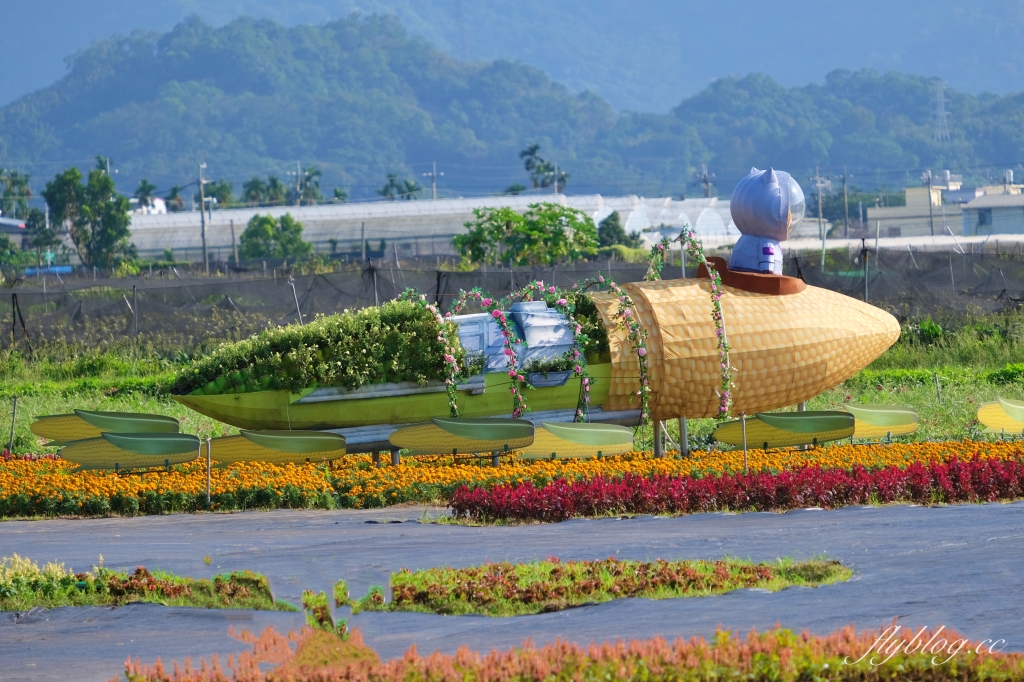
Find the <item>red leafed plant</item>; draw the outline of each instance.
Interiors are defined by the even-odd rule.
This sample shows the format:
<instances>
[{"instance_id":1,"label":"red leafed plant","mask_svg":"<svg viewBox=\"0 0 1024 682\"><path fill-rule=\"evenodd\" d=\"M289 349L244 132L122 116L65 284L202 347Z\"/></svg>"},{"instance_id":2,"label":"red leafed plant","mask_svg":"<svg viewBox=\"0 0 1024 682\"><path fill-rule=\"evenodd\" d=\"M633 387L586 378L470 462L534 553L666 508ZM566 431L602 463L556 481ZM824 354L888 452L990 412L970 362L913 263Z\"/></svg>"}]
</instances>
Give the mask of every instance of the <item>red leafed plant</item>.
<instances>
[{"instance_id":1,"label":"red leafed plant","mask_svg":"<svg viewBox=\"0 0 1024 682\"><path fill-rule=\"evenodd\" d=\"M483 654L461 647L455 655L438 653L420 657L413 646L404 656L382 663L354 629L346 642L323 630L306 629L299 635L284 636L269 628L257 638L244 632L240 638L253 645L253 651L229 658L226 672L217 661L195 668L188 662L169 671L159 661L153 666L127 661L126 677L133 682L330 682L334 681L419 682L569 680L631 680L695 682L757 680L796 682L803 680L863 681L867 680L951 682L962 680L1015 680L1024 675L1024 655L995 653L945 628L941 629L942 644L964 642L955 656L946 651L920 652L921 642L935 642L936 631L902 628L887 642L895 653L886 660L884 655L871 656L869 651L883 632L867 630L859 633L850 625L825 637L779 629L748 634L746 639L722 630L712 638L630 640L583 646L561 640L539 647L527 640L520 648ZM264 673L269 664L278 666Z\"/></svg>"},{"instance_id":2,"label":"red leafed plant","mask_svg":"<svg viewBox=\"0 0 1024 682\"><path fill-rule=\"evenodd\" d=\"M601 476L573 482L561 478L539 488L528 481L515 485L498 485L489 489L461 487L454 492L449 503L456 516L481 520L560 521L575 517L591 517L615 514L678 514L718 511L775 511L811 507L835 508L848 505L908 502L921 504L986 502L1024 498L1024 460L983 460L977 457L966 461L955 459L945 463L915 463L903 468L895 466L872 470L857 466L849 470L812 467L789 470L703 477L658 475L647 477L627 473L619 479Z\"/></svg>"}]
</instances>

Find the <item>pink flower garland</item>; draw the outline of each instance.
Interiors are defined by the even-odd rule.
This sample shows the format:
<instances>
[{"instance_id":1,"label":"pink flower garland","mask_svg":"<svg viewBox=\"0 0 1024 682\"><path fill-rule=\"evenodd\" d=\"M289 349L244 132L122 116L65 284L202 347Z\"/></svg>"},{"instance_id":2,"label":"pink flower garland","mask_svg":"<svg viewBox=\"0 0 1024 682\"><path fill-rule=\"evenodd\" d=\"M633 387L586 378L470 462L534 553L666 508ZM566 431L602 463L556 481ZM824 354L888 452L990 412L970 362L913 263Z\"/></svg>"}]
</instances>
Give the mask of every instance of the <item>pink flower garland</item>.
<instances>
[{"instance_id":1,"label":"pink flower garland","mask_svg":"<svg viewBox=\"0 0 1024 682\"><path fill-rule=\"evenodd\" d=\"M648 333L640 324L635 313L635 306L630 297L614 282L608 280L609 289L619 297L616 318L619 327L626 330L632 352L637 355L640 385L636 393L640 398L640 424L646 424L650 419L650 393L648 355L646 344ZM599 276L599 281L604 281L603 277Z\"/></svg>"},{"instance_id":2,"label":"pink flower garland","mask_svg":"<svg viewBox=\"0 0 1024 682\"><path fill-rule=\"evenodd\" d=\"M695 237L693 231L686 225L677 239L700 264L704 264L710 276L711 286L710 293L712 304L712 316L715 328L720 359L720 387L718 391L719 397L719 420L728 417L732 405L733 369L730 359L731 346L729 345L721 300L722 294L722 283L721 276L706 258L701 241Z\"/></svg>"},{"instance_id":3,"label":"pink flower garland","mask_svg":"<svg viewBox=\"0 0 1024 682\"><path fill-rule=\"evenodd\" d=\"M452 339L453 331L457 340L457 327L452 323L450 311L446 316L442 316L437 306L428 302L425 295L421 294L410 288L405 290L396 299L417 301L422 307L434 315L439 327L438 341L443 344L444 373L447 398L451 417L460 417L457 402L457 388L459 381L462 377L462 371L458 364L457 355L458 351Z\"/></svg>"}]
</instances>

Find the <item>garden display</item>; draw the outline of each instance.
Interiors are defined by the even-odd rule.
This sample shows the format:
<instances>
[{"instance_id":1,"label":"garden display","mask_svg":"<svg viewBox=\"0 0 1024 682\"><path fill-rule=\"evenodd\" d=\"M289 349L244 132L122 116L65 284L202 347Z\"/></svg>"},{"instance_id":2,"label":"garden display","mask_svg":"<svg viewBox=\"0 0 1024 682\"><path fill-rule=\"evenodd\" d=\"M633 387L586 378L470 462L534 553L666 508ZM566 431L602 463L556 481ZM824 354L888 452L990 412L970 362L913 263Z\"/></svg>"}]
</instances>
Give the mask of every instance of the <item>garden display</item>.
<instances>
[{"instance_id":1,"label":"garden display","mask_svg":"<svg viewBox=\"0 0 1024 682\"><path fill-rule=\"evenodd\" d=\"M267 579L259 574L243 571L215 576L211 579L196 579L174 575L159 571L152 572L141 566L130 573L111 570L99 564L90 571L75 572L58 563L51 562L41 567L33 560L16 555L0 558L0 611L26 611L33 608L53 608L67 606L102 605L119 606L135 602L148 602L171 606L265 610L296 610L291 605L274 600Z\"/></svg>"},{"instance_id":2,"label":"garden display","mask_svg":"<svg viewBox=\"0 0 1024 682\"><path fill-rule=\"evenodd\" d=\"M724 261L705 258L700 243L688 232L681 238L702 264L697 279L661 280L659 260L664 258L664 243L653 249L651 281L620 286L602 277L564 289L536 281L498 301L479 291L464 292L447 314L412 291L379 307L318 318L308 325L269 330L247 340L222 346L184 369L173 386L179 403L223 422L244 429L344 429L351 449L360 441L355 429L380 425L425 423L438 418L524 417L527 409L551 415L551 422L604 421L607 413L626 412L632 422L768 412L805 400L848 379L897 341L900 327L893 316L870 305L781 276L729 270ZM484 312L463 314L470 305Z\"/></svg>"},{"instance_id":3,"label":"garden display","mask_svg":"<svg viewBox=\"0 0 1024 682\"><path fill-rule=\"evenodd\" d=\"M856 631L852 625L824 636L778 628L744 635L720 630L712 638L624 640L579 645L564 640L540 646L531 641L507 651L474 652L463 646L455 655L439 654L422 655L413 649L402 657L383 662L365 642L359 629L342 636L312 627L282 635L269 627L258 636L243 631L237 637L253 647L222 667L219 662L166 666L159 660L152 664L130 659L125 666L126 678L138 682L309 682L325 680L365 680L369 682L460 682L474 680L550 680L557 682L584 679L629 682L640 679L655 682L738 682L744 680L861 682L867 680L958 682L965 680L1010 681L1024 676L1024 655L991 651L992 641L972 641L945 627L901 631L891 642L893 655L863 656L864 652L886 635L884 629Z\"/></svg>"},{"instance_id":4,"label":"garden display","mask_svg":"<svg viewBox=\"0 0 1024 682\"><path fill-rule=\"evenodd\" d=\"M544 561L524 564L504 562L465 568L438 568L419 571L401 570L390 577L391 600L383 604L373 591L355 604L359 610L418 611L451 615L480 614L492 616L511 616L556 611L587 603L595 603L630 597L656 599L716 595L743 588L757 588L775 591L794 585L814 586L847 580L853 572L835 561L818 560L806 562L779 561L772 564L757 564L731 559L715 561L665 561L639 562L612 558L596 561L564 561L551 557Z\"/></svg>"}]
</instances>

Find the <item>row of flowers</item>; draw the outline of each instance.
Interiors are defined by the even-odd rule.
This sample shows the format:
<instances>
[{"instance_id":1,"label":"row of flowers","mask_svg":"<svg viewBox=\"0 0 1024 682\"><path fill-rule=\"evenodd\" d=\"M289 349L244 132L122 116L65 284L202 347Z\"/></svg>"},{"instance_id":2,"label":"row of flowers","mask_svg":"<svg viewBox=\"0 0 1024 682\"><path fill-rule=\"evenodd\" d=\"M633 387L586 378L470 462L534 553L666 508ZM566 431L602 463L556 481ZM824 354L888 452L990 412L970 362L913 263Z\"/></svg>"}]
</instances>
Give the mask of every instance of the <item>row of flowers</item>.
<instances>
[{"instance_id":1,"label":"row of flowers","mask_svg":"<svg viewBox=\"0 0 1024 682\"><path fill-rule=\"evenodd\" d=\"M863 681L872 680L950 682L964 680L1014 680L1024 675L1024 655L1000 652L1002 640L973 642L944 627L931 630L893 626L884 630L856 632L852 626L822 637L778 628L744 637L722 630L712 638L630 640L583 646L563 640L539 646L528 640L520 648L483 654L461 647L456 654L419 655L413 646L404 656L383 663L355 629L343 642L334 633L310 628L284 636L268 627L258 638L245 631L236 636L254 648L229 659L226 670L217 660L167 668L159 661L151 665L129 660L126 664L126 678L140 682L261 682L271 680L446 682L469 680L549 680L553 682L576 680L633 680L689 682L755 680L794 682L805 680Z\"/></svg>"},{"instance_id":2,"label":"row of flowers","mask_svg":"<svg viewBox=\"0 0 1024 682\"><path fill-rule=\"evenodd\" d=\"M487 466L490 458L402 457L402 466L374 466L369 455L351 455L327 465L237 464L213 469L211 476L211 507L216 510L264 508L368 508L408 502L447 502L460 486L487 489L529 482L538 488L560 479L572 482L631 475L639 478L664 477L708 478L743 471L742 452L696 451L686 458L670 457L656 459L644 451L597 459L525 461L515 456L503 459L500 467ZM138 514L155 514L206 509L206 463L192 463L136 477L98 471L71 473L74 464L58 460L0 462L0 516ZM1012 461L1024 458L1020 445L1009 442L952 441L948 442L858 446L838 445L810 450L748 451L748 464L751 472L778 472L812 466L830 469L905 467L915 462L942 463L953 460Z\"/></svg>"},{"instance_id":3,"label":"row of flowers","mask_svg":"<svg viewBox=\"0 0 1024 682\"><path fill-rule=\"evenodd\" d=\"M947 463L914 463L904 468L895 466L869 470L859 465L850 470L809 466L801 469L699 478L663 475L648 477L627 474L619 478L600 477L579 481L558 480L539 488L529 481L516 485L500 485L489 489L462 487L454 493L449 503L456 515L481 520L561 521L571 518L603 516L614 514L672 514L723 511L778 511L809 507L834 508L843 506L905 502L922 504L986 502L1024 498L1024 460L984 460L978 457L967 461L955 459Z\"/></svg>"}]
</instances>

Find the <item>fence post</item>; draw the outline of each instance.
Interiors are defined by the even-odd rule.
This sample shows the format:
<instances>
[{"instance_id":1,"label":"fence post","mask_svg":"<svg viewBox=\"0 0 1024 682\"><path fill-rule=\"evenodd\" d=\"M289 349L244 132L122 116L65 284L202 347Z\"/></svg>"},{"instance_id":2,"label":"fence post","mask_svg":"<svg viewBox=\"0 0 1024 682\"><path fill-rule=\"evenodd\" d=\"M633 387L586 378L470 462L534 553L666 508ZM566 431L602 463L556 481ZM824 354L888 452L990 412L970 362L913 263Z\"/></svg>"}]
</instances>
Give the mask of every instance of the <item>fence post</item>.
<instances>
[{"instance_id":1,"label":"fence post","mask_svg":"<svg viewBox=\"0 0 1024 682\"><path fill-rule=\"evenodd\" d=\"M13 398L13 405L9 444L8 451L9 454L13 455L13 443L14 439L18 397L15 395Z\"/></svg>"}]
</instances>

